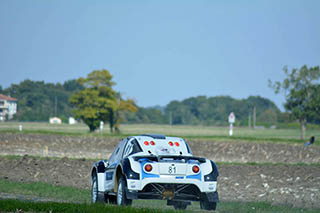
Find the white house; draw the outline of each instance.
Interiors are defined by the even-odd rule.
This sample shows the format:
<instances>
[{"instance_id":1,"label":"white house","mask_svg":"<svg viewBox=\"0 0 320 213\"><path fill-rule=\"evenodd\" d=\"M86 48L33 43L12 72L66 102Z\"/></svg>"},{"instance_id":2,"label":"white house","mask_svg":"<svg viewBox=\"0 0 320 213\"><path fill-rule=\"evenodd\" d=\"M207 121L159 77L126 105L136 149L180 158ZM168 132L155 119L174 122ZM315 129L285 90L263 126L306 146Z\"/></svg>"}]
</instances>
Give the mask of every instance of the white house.
<instances>
[{"instance_id":1,"label":"white house","mask_svg":"<svg viewBox=\"0 0 320 213\"><path fill-rule=\"evenodd\" d=\"M72 125L77 123L77 122L73 117L69 117L69 124L71 124Z\"/></svg>"},{"instance_id":2,"label":"white house","mask_svg":"<svg viewBox=\"0 0 320 213\"><path fill-rule=\"evenodd\" d=\"M62 122L63 121L59 118L57 117L53 117L49 119L49 123L52 124L61 124Z\"/></svg>"},{"instance_id":3,"label":"white house","mask_svg":"<svg viewBox=\"0 0 320 213\"><path fill-rule=\"evenodd\" d=\"M13 115L17 113L17 99L0 94L0 121L4 121L7 119L9 120L13 118Z\"/></svg>"}]
</instances>

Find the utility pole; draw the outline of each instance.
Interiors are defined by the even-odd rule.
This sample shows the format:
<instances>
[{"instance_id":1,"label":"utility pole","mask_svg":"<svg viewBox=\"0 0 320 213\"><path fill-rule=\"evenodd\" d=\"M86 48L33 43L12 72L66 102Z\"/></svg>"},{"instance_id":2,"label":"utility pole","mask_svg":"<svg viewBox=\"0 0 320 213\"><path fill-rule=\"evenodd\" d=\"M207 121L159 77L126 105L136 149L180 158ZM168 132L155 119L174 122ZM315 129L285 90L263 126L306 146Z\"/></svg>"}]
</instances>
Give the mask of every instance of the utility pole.
<instances>
[{"instance_id":1,"label":"utility pole","mask_svg":"<svg viewBox=\"0 0 320 213\"><path fill-rule=\"evenodd\" d=\"M251 129L251 113L249 111L248 116L248 128Z\"/></svg>"},{"instance_id":2,"label":"utility pole","mask_svg":"<svg viewBox=\"0 0 320 213\"><path fill-rule=\"evenodd\" d=\"M253 127L255 130L256 126L256 108L254 105L253 112Z\"/></svg>"},{"instance_id":3,"label":"utility pole","mask_svg":"<svg viewBox=\"0 0 320 213\"><path fill-rule=\"evenodd\" d=\"M57 117L57 96L55 96L55 117Z\"/></svg>"}]
</instances>

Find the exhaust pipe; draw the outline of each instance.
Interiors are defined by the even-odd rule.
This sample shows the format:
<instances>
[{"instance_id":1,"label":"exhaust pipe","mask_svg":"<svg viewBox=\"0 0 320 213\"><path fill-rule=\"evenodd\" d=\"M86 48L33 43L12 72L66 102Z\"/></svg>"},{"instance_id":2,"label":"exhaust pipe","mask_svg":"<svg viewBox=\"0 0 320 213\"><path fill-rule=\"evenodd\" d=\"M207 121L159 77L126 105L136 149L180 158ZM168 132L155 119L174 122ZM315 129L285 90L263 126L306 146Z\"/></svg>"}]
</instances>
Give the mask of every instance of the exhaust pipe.
<instances>
[{"instance_id":1,"label":"exhaust pipe","mask_svg":"<svg viewBox=\"0 0 320 213\"><path fill-rule=\"evenodd\" d=\"M168 199L166 200L170 199L169 200L173 199L174 195L174 193L173 189L165 189L162 193L162 198L164 199Z\"/></svg>"}]
</instances>

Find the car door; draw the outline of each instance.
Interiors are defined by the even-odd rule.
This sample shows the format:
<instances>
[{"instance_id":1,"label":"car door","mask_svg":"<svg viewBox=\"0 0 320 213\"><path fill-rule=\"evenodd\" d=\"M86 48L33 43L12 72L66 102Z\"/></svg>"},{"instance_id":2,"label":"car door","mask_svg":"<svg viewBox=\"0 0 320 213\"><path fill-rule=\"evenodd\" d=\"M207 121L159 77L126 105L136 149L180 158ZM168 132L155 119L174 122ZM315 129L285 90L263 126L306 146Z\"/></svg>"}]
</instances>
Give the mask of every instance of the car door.
<instances>
[{"instance_id":1,"label":"car door","mask_svg":"<svg viewBox=\"0 0 320 213\"><path fill-rule=\"evenodd\" d=\"M129 139L124 149L123 155L122 159L123 159L133 154L140 152L142 152L142 150L138 142L135 138L130 138L132 139Z\"/></svg>"},{"instance_id":2,"label":"car door","mask_svg":"<svg viewBox=\"0 0 320 213\"><path fill-rule=\"evenodd\" d=\"M105 187L106 191L113 191L114 186L114 182L115 174L117 166L121 160L122 155L124 147L127 141L127 138L126 138L119 143L112 154L108 162L108 165L106 169L105 170L106 178Z\"/></svg>"}]
</instances>

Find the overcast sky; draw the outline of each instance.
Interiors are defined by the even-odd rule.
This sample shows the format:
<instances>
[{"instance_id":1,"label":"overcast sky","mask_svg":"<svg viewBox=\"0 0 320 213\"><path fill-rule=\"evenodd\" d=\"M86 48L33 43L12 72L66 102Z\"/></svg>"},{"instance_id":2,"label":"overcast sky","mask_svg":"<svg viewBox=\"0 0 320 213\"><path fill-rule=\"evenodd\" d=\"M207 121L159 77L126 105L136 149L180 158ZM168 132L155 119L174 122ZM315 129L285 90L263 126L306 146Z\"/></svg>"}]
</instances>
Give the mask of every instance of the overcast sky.
<instances>
[{"instance_id":1,"label":"overcast sky","mask_svg":"<svg viewBox=\"0 0 320 213\"><path fill-rule=\"evenodd\" d=\"M87 76L91 71L105 68L111 72L117 85L114 87L125 96L135 99L139 106L165 105L174 100L181 100L193 96L204 95L208 96L227 95L240 99L254 94L271 99L281 108L284 101L283 94L275 95L268 85L268 80L283 80L284 76L282 69L284 65L288 65L289 69L300 67L305 64L309 66L320 66L320 1L316 0L254 0L242 1L238 0L178 1L119 1L41 0L0 0L0 85L4 88L27 79L56 83Z\"/></svg>"}]
</instances>

